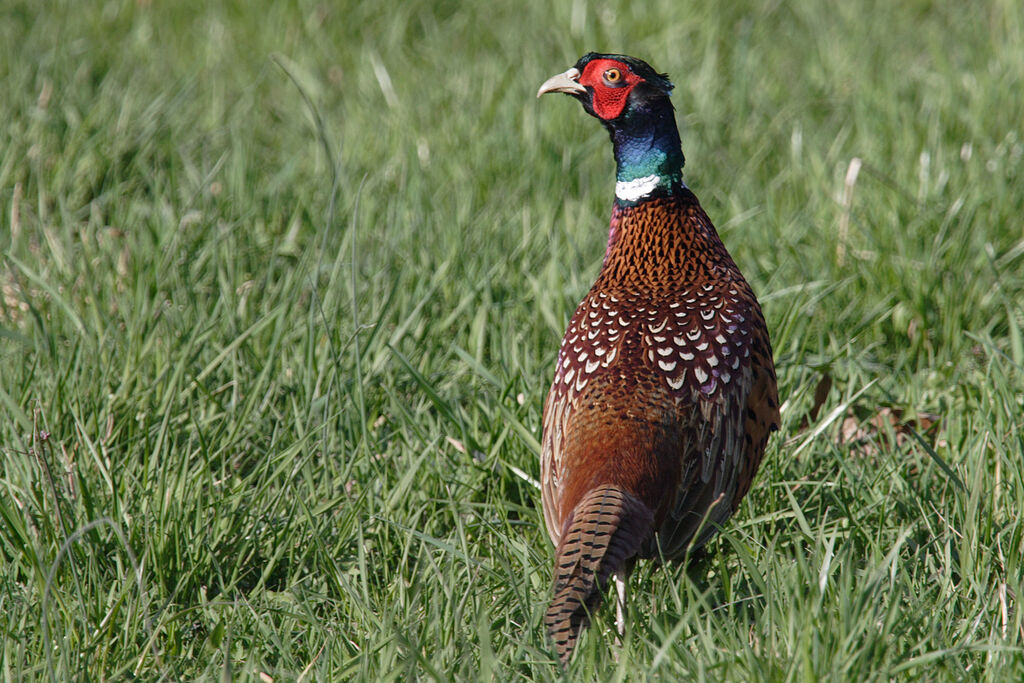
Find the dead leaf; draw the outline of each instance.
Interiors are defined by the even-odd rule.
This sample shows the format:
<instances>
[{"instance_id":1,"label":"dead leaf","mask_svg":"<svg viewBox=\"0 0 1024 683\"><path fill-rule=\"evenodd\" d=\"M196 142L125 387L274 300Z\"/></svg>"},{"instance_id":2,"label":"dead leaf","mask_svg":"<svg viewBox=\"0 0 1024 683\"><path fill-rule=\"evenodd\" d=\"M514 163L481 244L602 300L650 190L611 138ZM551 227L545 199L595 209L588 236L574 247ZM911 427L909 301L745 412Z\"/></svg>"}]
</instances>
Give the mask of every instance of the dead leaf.
<instances>
[{"instance_id":1,"label":"dead leaf","mask_svg":"<svg viewBox=\"0 0 1024 683\"><path fill-rule=\"evenodd\" d=\"M832 379L830 374L826 372L821 377L815 387L812 406L807 414L801 420L797 433L804 431L817 419L820 411L827 399L832 386Z\"/></svg>"},{"instance_id":2,"label":"dead leaf","mask_svg":"<svg viewBox=\"0 0 1024 683\"><path fill-rule=\"evenodd\" d=\"M865 419L858 418L853 409L849 410L840 427L839 442L851 446L853 453L866 457L874 457L882 446L901 448L909 441L914 439L913 433L916 432L922 436L934 436L941 418L937 414L919 411L915 418L904 419L904 410L897 408L884 407ZM890 443L890 434L892 434L894 443ZM941 441L935 445L944 445Z\"/></svg>"}]
</instances>

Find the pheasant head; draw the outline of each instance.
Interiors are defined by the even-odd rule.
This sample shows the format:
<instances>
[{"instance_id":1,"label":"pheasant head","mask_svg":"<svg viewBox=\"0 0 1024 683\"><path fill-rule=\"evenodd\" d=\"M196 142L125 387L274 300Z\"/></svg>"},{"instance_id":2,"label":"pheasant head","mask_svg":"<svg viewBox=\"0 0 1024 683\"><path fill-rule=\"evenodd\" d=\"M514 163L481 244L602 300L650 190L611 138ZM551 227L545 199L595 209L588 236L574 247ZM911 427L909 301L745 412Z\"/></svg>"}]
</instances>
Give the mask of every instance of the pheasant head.
<instances>
[{"instance_id":1,"label":"pheasant head","mask_svg":"<svg viewBox=\"0 0 1024 683\"><path fill-rule=\"evenodd\" d=\"M538 91L538 97L544 94L558 92L569 94L580 101L585 111L600 120L611 136L617 167L616 199L619 204L632 205L644 200L675 194L682 186L682 171L684 160L670 96L674 86L665 74L660 74L643 60L623 55L587 53L570 69L547 80Z\"/></svg>"}]
</instances>

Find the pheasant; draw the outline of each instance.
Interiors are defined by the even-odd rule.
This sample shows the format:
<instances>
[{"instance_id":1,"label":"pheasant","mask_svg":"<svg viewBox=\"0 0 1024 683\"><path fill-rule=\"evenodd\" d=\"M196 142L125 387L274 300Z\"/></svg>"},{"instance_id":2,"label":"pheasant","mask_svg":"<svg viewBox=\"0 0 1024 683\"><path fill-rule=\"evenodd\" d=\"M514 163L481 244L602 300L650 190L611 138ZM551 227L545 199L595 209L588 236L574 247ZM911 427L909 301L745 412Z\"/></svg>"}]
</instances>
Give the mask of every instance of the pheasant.
<instances>
[{"instance_id":1,"label":"pheasant","mask_svg":"<svg viewBox=\"0 0 1024 683\"><path fill-rule=\"evenodd\" d=\"M596 608L611 577L617 588L617 627L622 634L626 576L638 557L674 560L703 545L735 511L757 471L770 433L780 427L779 403L770 341L759 303L697 199L682 179L684 159L670 99L673 83L642 60L623 55L587 53L570 69L547 80L537 93L569 93L609 131L617 164L615 193L606 252L598 278L570 320L557 359L555 376L544 406L541 468L543 513L547 530L556 548L553 596L544 621L563 666L567 663L591 611Z\"/></svg>"}]
</instances>

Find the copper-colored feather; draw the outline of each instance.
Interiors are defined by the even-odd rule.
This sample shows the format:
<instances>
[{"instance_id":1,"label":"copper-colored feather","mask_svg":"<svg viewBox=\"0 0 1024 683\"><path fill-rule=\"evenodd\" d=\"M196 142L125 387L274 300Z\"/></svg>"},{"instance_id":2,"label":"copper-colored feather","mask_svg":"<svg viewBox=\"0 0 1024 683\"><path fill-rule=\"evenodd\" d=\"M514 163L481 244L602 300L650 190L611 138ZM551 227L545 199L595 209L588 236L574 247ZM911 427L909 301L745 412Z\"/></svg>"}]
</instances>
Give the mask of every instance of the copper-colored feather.
<instances>
[{"instance_id":1,"label":"copper-colored feather","mask_svg":"<svg viewBox=\"0 0 1024 683\"><path fill-rule=\"evenodd\" d=\"M542 495L546 526L557 549L554 597L545 623L563 661L570 655L588 611L598 604L605 579L640 555L675 558L704 543L735 510L757 471L769 433L779 425L778 399L770 344L759 304L694 195L683 186L678 194L627 207L616 206L612 216L612 235L601 274L571 320L559 354L555 378L545 405L542 462Z\"/></svg>"},{"instance_id":2,"label":"copper-colored feather","mask_svg":"<svg viewBox=\"0 0 1024 683\"><path fill-rule=\"evenodd\" d=\"M561 659L565 662L574 647L580 631L588 616L587 611L595 605L602 589L612 572L624 566L639 550L644 538L650 533L652 520L650 510L642 503L622 489L612 486L601 486L590 491L574 512L568 528L559 543L556 553L554 595L546 614L545 623Z\"/></svg>"}]
</instances>

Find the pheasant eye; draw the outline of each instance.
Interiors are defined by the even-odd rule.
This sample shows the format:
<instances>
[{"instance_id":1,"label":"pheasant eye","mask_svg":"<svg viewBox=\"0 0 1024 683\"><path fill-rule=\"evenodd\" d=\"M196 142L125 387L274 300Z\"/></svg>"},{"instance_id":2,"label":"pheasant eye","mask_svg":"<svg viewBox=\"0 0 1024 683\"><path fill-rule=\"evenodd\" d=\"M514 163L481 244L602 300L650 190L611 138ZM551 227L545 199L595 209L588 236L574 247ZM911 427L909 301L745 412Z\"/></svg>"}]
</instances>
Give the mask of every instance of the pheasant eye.
<instances>
[{"instance_id":1,"label":"pheasant eye","mask_svg":"<svg viewBox=\"0 0 1024 683\"><path fill-rule=\"evenodd\" d=\"M603 74L603 78L606 83L610 85L618 85L622 80L622 74L620 70L616 68L609 68Z\"/></svg>"}]
</instances>

